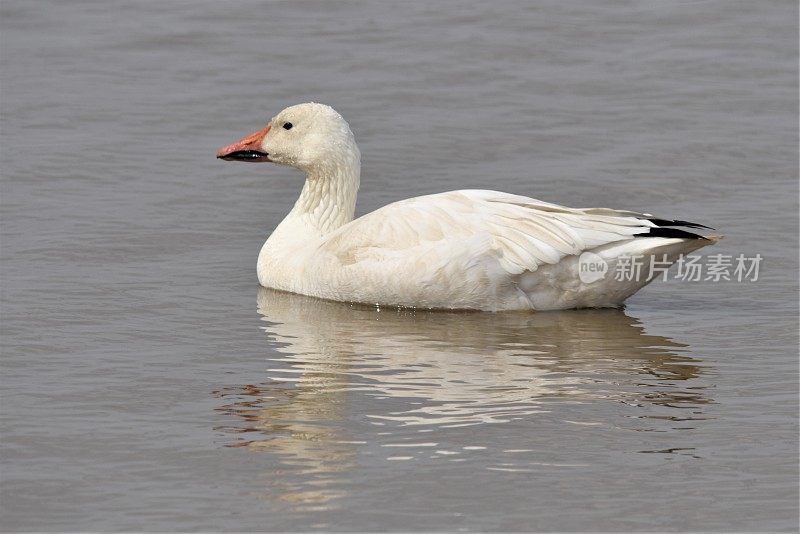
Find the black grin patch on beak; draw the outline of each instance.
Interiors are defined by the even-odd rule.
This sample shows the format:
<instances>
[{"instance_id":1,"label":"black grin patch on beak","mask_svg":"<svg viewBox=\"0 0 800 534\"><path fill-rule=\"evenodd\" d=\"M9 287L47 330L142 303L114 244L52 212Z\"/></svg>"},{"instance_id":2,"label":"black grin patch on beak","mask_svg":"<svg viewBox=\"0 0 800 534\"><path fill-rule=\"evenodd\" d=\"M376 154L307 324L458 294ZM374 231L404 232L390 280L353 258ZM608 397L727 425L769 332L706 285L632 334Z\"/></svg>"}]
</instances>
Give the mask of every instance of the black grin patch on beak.
<instances>
[{"instance_id":1,"label":"black grin patch on beak","mask_svg":"<svg viewBox=\"0 0 800 534\"><path fill-rule=\"evenodd\" d=\"M227 161L261 162L267 162L271 161L268 153L252 150L242 150L240 151L235 151L225 155L217 156L217 158Z\"/></svg>"}]
</instances>

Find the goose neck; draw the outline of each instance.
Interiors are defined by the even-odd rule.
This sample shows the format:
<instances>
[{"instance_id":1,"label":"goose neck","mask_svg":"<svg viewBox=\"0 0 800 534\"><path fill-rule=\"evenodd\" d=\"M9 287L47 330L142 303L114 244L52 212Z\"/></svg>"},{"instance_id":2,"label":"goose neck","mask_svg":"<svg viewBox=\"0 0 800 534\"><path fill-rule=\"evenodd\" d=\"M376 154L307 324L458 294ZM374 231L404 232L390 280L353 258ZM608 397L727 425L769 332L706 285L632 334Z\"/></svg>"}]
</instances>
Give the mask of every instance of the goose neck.
<instances>
[{"instance_id":1,"label":"goose neck","mask_svg":"<svg viewBox=\"0 0 800 534\"><path fill-rule=\"evenodd\" d=\"M300 195L292 211L293 216L300 218L308 225L317 231L320 235L324 235L353 220L360 179L360 164L357 158L353 158L349 161L340 161L310 169L307 173L305 183Z\"/></svg>"}]
</instances>

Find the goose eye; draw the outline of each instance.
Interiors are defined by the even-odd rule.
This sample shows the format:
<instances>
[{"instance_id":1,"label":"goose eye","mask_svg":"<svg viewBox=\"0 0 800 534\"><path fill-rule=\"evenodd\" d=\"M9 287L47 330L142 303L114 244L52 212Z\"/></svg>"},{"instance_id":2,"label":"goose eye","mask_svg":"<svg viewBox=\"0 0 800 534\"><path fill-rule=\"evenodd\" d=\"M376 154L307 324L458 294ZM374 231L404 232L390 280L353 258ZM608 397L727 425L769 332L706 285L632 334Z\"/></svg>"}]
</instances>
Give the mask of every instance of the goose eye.
<instances>
[{"instance_id":1,"label":"goose eye","mask_svg":"<svg viewBox=\"0 0 800 534\"><path fill-rule=\"evenodd\" d=\"M293 126L293 124L289 122L287 122L283 124L283 128L287 130L290 130Z\"/></svg>"}]
</instances>

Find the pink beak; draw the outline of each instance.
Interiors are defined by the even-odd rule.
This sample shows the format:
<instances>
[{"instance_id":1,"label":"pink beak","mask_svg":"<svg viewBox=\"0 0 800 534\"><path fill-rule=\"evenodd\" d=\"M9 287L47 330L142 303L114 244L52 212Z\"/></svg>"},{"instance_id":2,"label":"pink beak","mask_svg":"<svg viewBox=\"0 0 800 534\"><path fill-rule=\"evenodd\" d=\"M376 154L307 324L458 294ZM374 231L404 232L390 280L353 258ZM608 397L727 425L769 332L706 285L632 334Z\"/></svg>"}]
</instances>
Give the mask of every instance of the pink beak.
<instances>
[{"instance_id":1,"label":"pink beak","mask_svg":"<svg viewBox=\"0 0 800 534\"><path fill-rule=\"evenodd\" d=\"M261 145L264 138L270 130L270 124L262 130L255 132L232 144L224 147L217 151L217 158L229 161L262 162L270 162L269 154L263 151Z\"/></svg>"}]
</instances>

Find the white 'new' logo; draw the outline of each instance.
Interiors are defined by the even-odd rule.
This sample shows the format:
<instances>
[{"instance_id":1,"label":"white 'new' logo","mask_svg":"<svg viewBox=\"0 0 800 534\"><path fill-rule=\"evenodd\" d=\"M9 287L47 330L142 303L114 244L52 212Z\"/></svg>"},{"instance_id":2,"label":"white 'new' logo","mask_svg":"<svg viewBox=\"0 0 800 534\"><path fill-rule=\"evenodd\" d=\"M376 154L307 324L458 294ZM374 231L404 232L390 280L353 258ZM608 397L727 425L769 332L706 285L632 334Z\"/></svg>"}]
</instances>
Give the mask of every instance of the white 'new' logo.
<instances>
[{"instance_id":1,"label":"white 'new' logo","mask_svg":"<svg viewBox=\"0 0 800 534\"><path fill-rule=\"evenodd\" d=\"M588 251L582 253L579 258L578 267L580 280L585 283L591 283L603 279L607 274L609 267L607 262L597 254Z\"/></svg>"}]
</instances>

